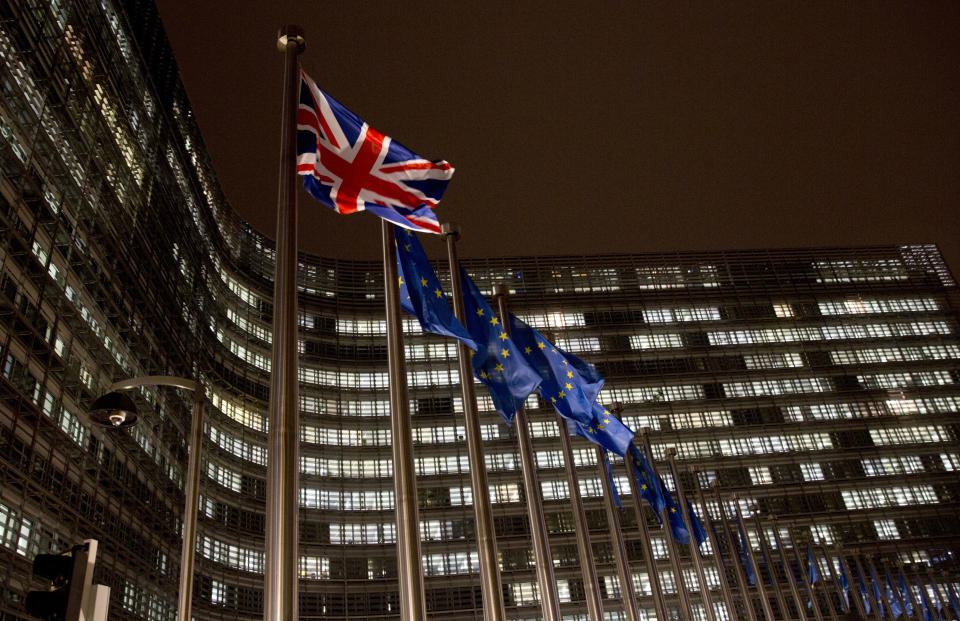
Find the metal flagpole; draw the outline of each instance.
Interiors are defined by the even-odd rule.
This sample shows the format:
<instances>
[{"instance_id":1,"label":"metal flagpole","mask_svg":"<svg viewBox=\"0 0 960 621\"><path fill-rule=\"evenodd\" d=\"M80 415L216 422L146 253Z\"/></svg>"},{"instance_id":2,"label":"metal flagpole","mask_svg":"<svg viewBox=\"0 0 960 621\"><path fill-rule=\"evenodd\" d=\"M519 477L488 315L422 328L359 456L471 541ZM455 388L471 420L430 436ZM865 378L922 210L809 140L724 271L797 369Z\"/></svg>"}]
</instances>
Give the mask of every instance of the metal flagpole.
<instances>
[{"instance_id":1,"label":"metal flagpole","mask_svg":"<svg viewBox=\"0 0 960 621\"><path fill-rule=\"evenodd\" d=\"M300 78L297 58L304 48L303 31L296 26L289 25L279 30L277 46L284 55L284 77L275 266L272 358L270 386L265 535L264 614L265 621L289 621L298 617L297 599L299 471L298 350L297 265L296 124Z\"/></svg>"},{"instance_id":2,"label":"metal flagpole","mask_svg":"<svg viewBox=\"0 0 960 621\"><path fill-rule=\"evenodd\" d=\"M675 582L681 606L681 618L686 619L694 619L684 578L682 572L679 555L679 546L673 535L672 529L669 522L669 516L665 508L664 512L663 529L667 538L669 557L674 575ZM650 439L650 427L642 427L641 432L643 450L647 459L656 474Z\"/></svg>"},{"instance_id":3,"label":"metal flagpole","mask_svg":"<svg viewBox=\"0 0 960 621\"><path fill-rule=\"evenodd\" d=\"M833 560L825 546L818 546L822 555L827 563L832 585L833 585L835 594L838 596L839 600L840 612L843 613L848 611L849 607L845 605L845 600L843 590L839 583L839 579L835 570Z\"/></svg>"},{"instance_id":4,"label":"metal flagpole","mask_svg":"<svg viewBox=\"0 0 960 621\"><path fill-rule=\"evenodd\" d=\"M826 562L830 578L834 593L839 596L840 608L840 612L843 613L843 596L842 591L837 583L836 577L831 558L827 555L826 550L821 546L811 546L811 551L819 550L822 556ZM829 614L832 621L838 621L837 607L834 605L832 597L829 591L825 587L824 592ZM825 576L821 576L821 579L826 582Z\"/></svg>"},{"instance_id":5,"label":"metal flagpole","mask_svg":"<svg viewBox=\"0 0 960 621\"><path fill-rule=\"evenodd\" d=\"M605 450L599 446L594 446L599 473L602 485L608 524L612 539L612 545L616 560L621 593L626 621L639 621L639 616L633 582L623 538L618 510L615 504L613 482L608 474L609 462Z\"/></svg>"},{"instance_id":6,"label":"metal flagpole","mask_svg":"<svg viewBox=\"0 0 960 621\"><path fill-rule=\"evenodd\" d=\"M745 553L751 560L753 566L756 579L756 586L760 597L761 603L764 613L768 620L774 621L775 617L761 576L759 575L759 565L754 556L747 529L745 525L739 503L739 497L735 493L734 498L734 502L739 526L743 533ZM758 533L758 537L763 535Z\"/></svg>"},{"instance_id":7,"label":"metal flagpole","mask_svg":"<svg viewBox=\"0 0 960 621\"><path fill-rule=\"evenodd\" d=\"M727 610L726 619L732 619L736 614L736 608L730 584L727 578L725 567L722 558L722 549L720 543L713 526L713 520L710 514L705 498L702 487L699 485L699 472L694 471L694 479L698 484L696 488L698 499L701 506L703 514L708 521L710 527L707 532L713 548L714 560L717 570L721 586L721 590Z\"/></svg>"},{"instance_id":8,"label":"metal flagpole","mask_svg":"<svg viewBox=\"0 0 960 621\"><path fill-rule=\"evenodd\" d=\"M690 534L689 549L694 562L695 569L700 587L700 595L705 611L707 621L717 621L710 592L710 587L707 581L698 544L695 537L691 519L690 528ZM669 466L673 475L678 503L682 515L689 507L675 462L676 452L675 448L671 447L667 451Z\"/></svg>"},{"instance_id":9,"label":"metal flagpole","mask_svg":"<svg viewBox=\"0 0 960 621\"><path fill-rule=\"evenodd\" d=\"M418 621L426 618L424 590L422 573L417 491L415 476L412 436L400 314L399 281L393 224L384 219L381 223L386 313L392 453L394 468L394 484L401 619L405 621Z\"/></svg>"},{"instance_id":10,"label":"metal flagpole","mask_svg":"<svg viewBox=\"0 0 960 621\"><path fill-rule=\"evenodd\" d=\"M773 521L773 532L778 551L785 574L786 580L796 607L798 618L802 620L807 619L803 602L795 578L792 567L788 561L785 551L783 541L780 535L779 528L775 520Z\"/></svg>"},{"instance_id":11,"label":"metal flagpole","mask_svg":"<svg viewBox=\"0 0 960 621\"><path fill-rule=\"evenodd\" d=\"M783 619L789 618L789 610L778 579L773 561L767 543L767 538L764 533L759 514L759 507L755 505L750 508L753 513L755 525L761 549L767 564L767 572L771 582L775 597Z\"/></svg>"},{"instance_id":12,"label":"metal flagpole","mask_svg":"<svg viewBox=\"0 0 960 621\"><path fill-rule=\"evenodd\" d=\"M736 545L730 535L729 523L726 514L726 510L717 487L713 486L716 501L718 505L721 518L721 522L730 553L734 561L735 572L738 579L738 584L744 604L747 613L750 621L757 621L757 617L753 605L748 586L748 580L745 574L744 569L740 561Z\"/></svg>"},{"instance_id":13,"label":"metal flagpole","mask_svg":"<svg viewBox=\"0 0 960 621\"><path fill-rule=\"evenodd\" d=\"M844 558L841 546L837 545L836 549L841 568L847 576L848 588L848 592L853 590L854 594L851 598L857 611L862 618L866 620L867 614L859 587L859 582L854 582L854 575L851 566ZM863 578L860 576L858 580Z\"/></svg>"},{"instance_id":14,"label":"metal flagpole","mask_svg":"<svg viewBox=\"0 0 960 621\"><path fill-rule=\"evenodd\" d=\"M603 615L597 573L585 515L573 453L571 439L564 420L558 413L557 418L561 442L561 446L566 469L567 481L575 524L575 532L588 613L592 621L603 621Z\"/></svg>"},{"instance_id":15,"label":"metal flagpole","mask_svg":"<svg viewBox=\"0 0 960 621\"><path fill-rule=\"evenodd\" d=\"M634 476L634 465L629 463L629 451L624 463L626 468L628 481L630 487L638 522L641 532L641 537L644 548L645 562L654 602L657 612L657 619L668 619L665 600L662 591L648 525L643 509L643 503L638 485ZM622 407L614 411L618 416Z\"/></svg>"},{"instance_id":16,"label":"metal flagpole","mask_svg":"<svg viewBox=\"0 0 960 621\"><path fill-rule=\"evenodd\" d=\"M517 410L514 421L521 458L521 464L527 508L535 557L542 615L545 620L560 621L559 599L542 505L541 493L533 454L532 443L525 409L522 404ZM501 323L509 336L510 332L508 305L509 288L504 285L496 285L495 291Z\"/></svg>"},{"instance_id":17,"label":"metal flagpole","mask_svg":"<svg viewBox=\"0 0 960 621\"><path fill-rule=\"evenodd\" d=\"M476 525L484 617L485 621L504 621L505 614L494 524L491 506L481 430L477 411L472 369L470 361L471 350L462 342L458 342L458 358L468 456L469 462L474 514ZM466 324L458 257L456 247L460 235L458 226L452 222L441 225L441 234L446 243L451 281L454 314L461 324Z\"/></svg>"},{"instance_id":18,"label":"metal flagpole","mask_svg":"<svg viewBox=\"0 0 960 621\"><path fill-rule=\"evenodd\" d=\"M788 527L788 533L791 539L794 543L793 548L795 559L798 562L801 569L801 578L809 594L811 605L816 621L824 621L824 619L817 598L814 585L810 581L806 563L801 554L798 548L798 540Z\"/></svg>"}]
</instances>

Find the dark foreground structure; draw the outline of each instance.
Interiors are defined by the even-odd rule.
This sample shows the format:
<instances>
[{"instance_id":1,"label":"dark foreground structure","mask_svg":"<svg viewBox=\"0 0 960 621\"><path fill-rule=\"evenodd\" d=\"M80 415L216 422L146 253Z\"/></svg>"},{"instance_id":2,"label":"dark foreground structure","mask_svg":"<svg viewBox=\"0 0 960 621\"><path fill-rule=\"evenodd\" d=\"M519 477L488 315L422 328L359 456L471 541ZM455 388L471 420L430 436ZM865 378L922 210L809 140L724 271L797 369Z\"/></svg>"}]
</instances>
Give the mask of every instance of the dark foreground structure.
<instances>
[{"instance_id":1,"label":"dark foreground structure","mask_svg":"<svg viewBox=\"0 0 960 621\"><path fill-rule=\"evenodd\" d=\"M198 619L252 619L262 615L265 452L274 251L271 242L237 218L223 199L154 6L146 0L11 0L0 3L0 593L0 619L23 617L33 556L94 538L101 543L96 580L112 587L111 618L165 620L175 617L190 397L167 388L138 392L141 424L121 433L93 426L85 414L91 402L116 380L151 374L196 377L207 389L207 406L194 613ZM888 567L950 566L959 541L960 351L957 287L934 246L870 248L489 259L464 261L480 288L509 283L513 311L598 368L608 381L600 400L624 403L623 420L635 430L649 426L654 455L661 464L668 446L676 448L685 488L703 514L692 490L712 484L729 506L736 494L755 543L758 523L772 551L777 537L813 546L824 568L841 543L848 553L869 553ZM381 265L303 255L300 274L301 548L300 618L396 618L398 599ZM480 585L454 341L420 332L408 318L406 348L418 479L427 607L437 619L481 619ZM503 424L482 389L479 400L508 618L537 619L536 584L514 430ZM582 584L555 415L533 396L529 412L561 602L565 615L585 619ZM592 446L576 437L574 446L606 611L616 619L622 604ZM654 610L636 515L627 501L621 518L640 608ZM654 553L667 591L675 590L664 535L650 518ZM717 565L706 555L708 582L718 585ZM682 556L688 584L695 584L686 549Z\"/></svg>"}]
</instances>

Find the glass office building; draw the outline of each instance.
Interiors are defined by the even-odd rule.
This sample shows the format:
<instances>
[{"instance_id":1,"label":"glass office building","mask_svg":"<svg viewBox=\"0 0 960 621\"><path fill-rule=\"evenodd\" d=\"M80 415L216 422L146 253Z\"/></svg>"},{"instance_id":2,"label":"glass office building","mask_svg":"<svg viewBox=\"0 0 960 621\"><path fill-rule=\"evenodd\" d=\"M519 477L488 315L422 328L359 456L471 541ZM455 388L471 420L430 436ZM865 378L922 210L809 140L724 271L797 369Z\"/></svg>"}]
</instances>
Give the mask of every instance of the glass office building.
<instances>
[{"instance_id":1,"label":"glass office building","mask_svg":"<svg viewBox=\"0 0 960 621\"><path fill-rule=\"evenodd\" d=\"M196 377L207 387L207 406L194 614L197 619L253 619L262 615L266 436L274 250L271 242L238 218L226 203L203 144L155 7L150 0L8 0L0 4L0 598L0 618L21 618L34 554L64 549L88 537L101 541L96 580L112 587L111 618L165 620L175 616L190 397L171 389L145 389L136 395L142 422L126 433L91 427L85 409L116 380L151 374ZM915 561L950 558L956 547L960 457L960 348L957 287L935 246L889 246L868 248L476 259L464 263L483 291L507 282L516 314L595 366L608 379L600 400L624 403L623 418L635 430L649 426L655 458L675 446L687 489L712 483L730 500L811 542ZM302 256L300 267L300 411L301 423L300 606L303 619L396 618L398 605L382 271L380 263ZM405 341L416 459L427 608L438 619L482 619L473 514L454 341L421 332L408 317ZM478 396L507 613L511 619L538 619L537 590L514 430L503 425L481 386ZM527 402L562 608L569 617L587 618L555 414L534 395ZM575 455L607 614L618 619L622 606L593 448L575 437ZM653 609L637 518L627 502L621 517L634 580L644 611ZM653 549L667 591L676 591L661 530L653 529ZM716 585L717 570L708 557L708 581Z\"/></svg>"}]
</instances>

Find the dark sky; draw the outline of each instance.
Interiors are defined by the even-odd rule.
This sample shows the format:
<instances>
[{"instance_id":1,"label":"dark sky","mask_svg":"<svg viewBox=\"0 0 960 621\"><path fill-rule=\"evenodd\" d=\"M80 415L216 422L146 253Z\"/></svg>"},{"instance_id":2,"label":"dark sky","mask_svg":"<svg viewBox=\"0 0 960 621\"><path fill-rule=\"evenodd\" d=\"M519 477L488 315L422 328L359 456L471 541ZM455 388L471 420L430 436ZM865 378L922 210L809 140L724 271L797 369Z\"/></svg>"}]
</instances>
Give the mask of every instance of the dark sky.
<instances>
[{"instance_id":1,"label":"dark sky","mask_svg":"<svg viewBox=\"0 0 960 621\"><path fill-rule=\"evenodd\" d=\"M374 126L425 157L448 160L458 169L437 212L441 219L461 222L463 256L654 251L933 242L940 244L954 272L960 275L960 200L960 2L452 2L448 3L203 1L159 0L160 10L211 158L230 203L257 228L274 238L279 145L282 56L276 49L276 28L282 23L297 23L305 29L307 48L301 66L327 91ZM341 217L301 193L301 249L333 257L377 257L380 221L367 213ZM433 242L427 252L440 257L440 243Z\"/></svg>"}]
</instances>

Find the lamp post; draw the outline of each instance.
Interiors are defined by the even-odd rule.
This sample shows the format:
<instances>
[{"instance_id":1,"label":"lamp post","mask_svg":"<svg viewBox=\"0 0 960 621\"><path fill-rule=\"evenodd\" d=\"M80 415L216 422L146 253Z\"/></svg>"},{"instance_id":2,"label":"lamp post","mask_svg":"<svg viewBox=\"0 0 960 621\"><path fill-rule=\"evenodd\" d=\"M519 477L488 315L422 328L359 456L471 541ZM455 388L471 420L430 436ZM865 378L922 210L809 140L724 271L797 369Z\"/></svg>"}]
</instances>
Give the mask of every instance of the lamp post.
<instances>
[{"instance_id":1,"label":"lamp post","mask_svg":"<svg viewBox=\"0 0 960 621\"><path fill-rule=\"evenodd\" d=\"M148 386L169 386L193 391L194 396L190 435L188 442L188 466L185 481L185 498L177 621L190 621L193 584L194 553L196 545L196 536L200 466L200 455L202 446L204 390L198 381L170 376L144 376L114 383L106 394L94 401L89 416L94 423L114 428L132 427L139 421L135 405L130 397L119 391Z\"/></svg>"}]
</instances>

